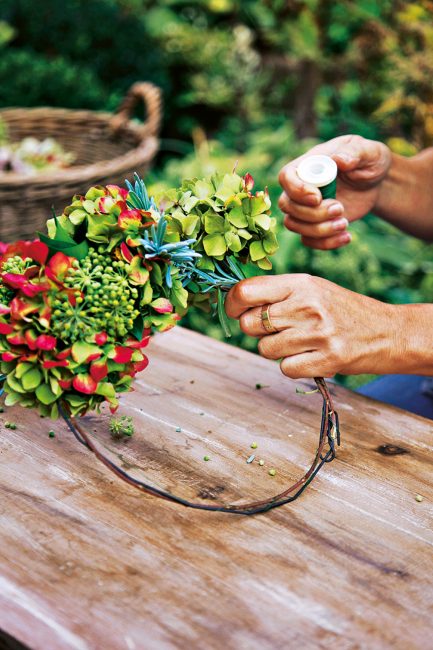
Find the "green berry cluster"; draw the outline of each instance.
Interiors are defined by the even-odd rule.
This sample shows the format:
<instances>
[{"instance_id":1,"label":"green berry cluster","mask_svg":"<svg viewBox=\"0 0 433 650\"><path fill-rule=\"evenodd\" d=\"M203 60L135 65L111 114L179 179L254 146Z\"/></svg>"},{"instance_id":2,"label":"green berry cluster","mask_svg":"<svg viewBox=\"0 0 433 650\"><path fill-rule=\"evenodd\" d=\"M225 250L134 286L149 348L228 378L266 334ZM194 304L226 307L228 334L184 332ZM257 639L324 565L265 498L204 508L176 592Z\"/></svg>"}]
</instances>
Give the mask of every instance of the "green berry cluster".
<instances>
[{"instance_id":1,"label":"green berry cluster","mask_svg":"<svg viewBox=\"0 0 433 650\"><path fill-rule=\"evenodd\" d=\"M134 426L132 418L129 416L122 416L118 418L111 418L110 420L109 427L111 435L114 439L121 439L125 437L131 437L134 433Z\"/></svg>"},{"instance_id":2,"label":"green berry cluster","mask_svg":"<svg viewBox=\"0 0 433 650\"><path fill-rule=\"evenodd\" d=\"M109 341L118 341L127 336L128 332L132 330L136 318L140 313L137 308L138 300L138 290L130 285L128 278L129 265L121 260L114 260L108 255L92 247L88 255L81 261L75 260L64 281L65 286L75 298L75 305L72 305L67 293L57 292L52 296L52 330L54 335L71 342L85 339L99 332L107 332Z\"/></svg>"},{"instance_id":3,"label":"green berry cluster","mask_svg":"<svg viewBox=\"0 0 433 650\"><path fill-rule=\"evenodd\" d=\"M23 258L17 255L8 259L2 264L1 273L24 274L25 270L33 264L32 258ZM0 303L4 305L8 305L16 293L0 281Z\"/></svg>"}]
</instances>

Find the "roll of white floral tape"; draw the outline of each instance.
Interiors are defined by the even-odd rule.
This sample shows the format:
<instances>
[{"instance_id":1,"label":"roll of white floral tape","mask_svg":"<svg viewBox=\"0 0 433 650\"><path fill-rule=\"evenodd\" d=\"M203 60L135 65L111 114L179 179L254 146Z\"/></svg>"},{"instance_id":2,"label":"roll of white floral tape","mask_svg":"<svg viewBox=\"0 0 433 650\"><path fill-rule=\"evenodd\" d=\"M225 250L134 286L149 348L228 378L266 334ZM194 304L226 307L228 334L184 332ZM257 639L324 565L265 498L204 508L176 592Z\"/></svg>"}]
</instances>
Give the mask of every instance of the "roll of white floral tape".
<instances>
[{"instance_id":1,"label":"roll of white floral tape","mask_svg":"<svg viewBox=\"0 0 433 650\"><path fill-rule=\"evenodd\" d=\"M331 157L324 155L313 155L307 157L302 160L297 168L298 177L304 182L315 186L320 190L323 198L335 198L336 192L336 181L338 170L337 165Z\"/></svg>"}]
</instances>

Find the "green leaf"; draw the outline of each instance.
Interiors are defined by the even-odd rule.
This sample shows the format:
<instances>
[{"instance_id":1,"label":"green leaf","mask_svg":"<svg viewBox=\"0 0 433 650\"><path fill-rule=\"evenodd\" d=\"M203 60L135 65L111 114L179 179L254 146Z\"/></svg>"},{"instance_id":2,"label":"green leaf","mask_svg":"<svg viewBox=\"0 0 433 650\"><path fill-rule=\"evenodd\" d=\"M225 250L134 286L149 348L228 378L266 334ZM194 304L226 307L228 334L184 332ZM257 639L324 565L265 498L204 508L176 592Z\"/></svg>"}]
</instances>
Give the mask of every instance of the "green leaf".
<instances>
[{"instance_id":1,"label":"green leaf","mask_svg":"<svg viewBox=\"0 0 433 650\"><path fill-rule=\"evenodd\" d=\"M93 214L96 212L94 202L91 200L85 200L82 205L87 214Z\"/></svg>"},{"instance_id":2,"label":"green leaf","mask_svg":"<svg viewBox=\"0 0 433 650\"><path fill-rule=\"evenodd\" d=\"M89 250L89 246L86 240L78 244L72 240L72 244L68 241L63 241L49 238L44 233L38 233L40 240L46 244L52 253L61 252L68 256L75 257L80 260L85 258L88 254Z\"/></svg>"},{"instance_id":3,"label":"green leaf","mask_svg":"<svg viewBox=\"0 0 433 650\"><path fill-rule=\"evenodd\" d=\"M220 234L224 232L224 227L225 223L223 217L217 214L212 211L208 211L204 216L204 226L206 233L211 234Z\"/></svg>"},{"instance_id":4,"label":"green leaf","mask_svg":"<svg viewBox=\"0 0 433 650\"><path fill-rule=\"evenodd\" d=\"M114 387L111 383L107 382L99 382L99 383L96 390L96 394L104 396L104 397L113 398L115 397L115 391Z\"/></svg>"},{"instance_id":5,"label":"green leaf","mask_svg":"<svg viewBox=\"0 0 433 650\"><path fill-rule=\"evenodd\" d=\"M43 233L37 232L39 239L47 245L51 251L62 251L70 247L75 244L75 242L65 241L59 241L55 239L49 237Z\"/></svg>"},{"instance_id":6,"label":"green leaf","mask_svg":"<svg viewBox=\"0 0 433 650\"><path fill-rule=\"evenodd\" d=\"M76 341L72 346L71 352L73 360L80 364L90 361L89 358L96 354L100 355L101 351L98 345L88 343L84 341Z\"/></svg>"},{"instance_id":7,"label":"green leaf","mask_svg":"<svg viewBox=\"0 0 433 650\"><path fill-rule=\"evenodd\" d=\"M196 215L190 215L185 217L181 220L181 224L183 233L189 237L193 234L197 226L200 218Z\"/></svg>"},{"instance_id":8,"label":"green leaf","mask_svg":"<svg viewBox=\"0 0 433 650\"><path fill-rule=\"evenodd\" d=\"M182 197L179 202L183 209L187 214L196 206L199 201L199 199L195 196L191 196L190 192L186 192Z\"/></svg>"},{"instance_id":9,"label":"green leaf","mask_svg":"<svg viewBox=\"0 0 433 650\"><path fill-rule=\"evenodd\" d=\"M266 257L263 258L257 261L257 266L263 270L271 270L272 268L272 262Z\"/></svg>"},{"instance_id":10,"label":"green leaf","mask_svg":"<svg viewBox=\"0 0 433 650\"><path fill-rule=\"evenodd\" d=\"M59 417L59 411L58 404L56 403L54 403L51 408L50 414L50 418L54 420L57 420Z\"/></svg>"},{"instance_id":11,"label":"green leaf","mask_svg":"<svg viewBox=\"0 0 433 650\"><path fill-rule=\"evenodd\" d=\"M241 237L246 240L250 240L252 238L252 234L247 230L243 229L239 229L237 232L237 234Z\"/></svg>"},{"instance_id":12,"label":"green leaf","mask_svg":"<svg viewBox=\"0 0 433 650\"><path fill-rule=\"evenodd\" d=\"M15 377L13 373L10 373L7 377L5 385L6 390L8 393L8 387L9 387L15 392L23 394L27 392L26 391L20 382Z\"/></svg>"},{"instance_id":13,"label":"green leaf","mask_svg":"<svg viewBox=\"0 0 433 650\"><path fill-rule=\"evenodd\" d=\"M151 278L154 284L161 286L162 286L163 282L162 273L160 266L158 264L154 264L151 271Z\"/></svg>"},{"instance_id":14,"label":"green leaf","mask_svg":"<svg viewBox=\"0 0 433 650\"><path fill-rule=\"evenodd\" d=\"M223 179L222 183L220 184L215 192L215 196L225 202L229 199L235 194L241 191L242 185L241 179L238 175L234 174L226 174Z\"/></svg>"},{"instance_id":15,"label":"green leaf","mask_svg":"<svg viewBox=\"0 0 433 650\"><path fill-rule=\"evenodd\" d=\"M143 288L142 297L140 302L140 306L142 307L151 303L153 299L153 289L150 282L143 286Z\"/></svg>"},{"instance_id":16,"label":"green leaf","mask_svg":"<svg viewBox=\"0 0 433 650\"><path fill-rule=\"evenodd\" d=\"M7 394L4 402L6 406L12 406L18 403L22 400L22 396L20 394L16 393L13 391L7 391Z\"/></svg>"},{"instance_id":17,"label":"green leaf","mask_svg":"<svg viewBox=\"0 0 433 650\"><path fill-rule=\"evenodd\" d=\"M227 217L231 224L239 228L244 228L248 226L248 221L241 206L236 206L227 212Z\"/></svg>"},{"instance_id":18,"label":"green leaf","mask_svg":"<svg viewBox=\"0 0 433 650\"><path fill-rule=\"evenodd\" d=\"M86 201L87 200L94 201L98 198L105 196L105 192L103 187L92 186L87 192L85 196Z\"/></svg>"},{"instance_id":19,"label":"green leaf","mask_svg":"<svg viewBox=\"0 0 433 650\"><path fill-rule=\"evenodd\" d=\"M271 206L270 198L262 192L259 196L254 196L250 198L250 215L254 217L269 210Z\"/></svg>"},{"instance_id":20,"label":"green leaf","mask_svg":"<svg viewBox=\"0 0 433 650\"><path fill-rule=\"evenodd\" d=\"M205 199L212 196L214 192L214 189L212 184L204 180L198 180L194 186L194 194L200 199Z\"/></svg>"},{"instance_id":21,"label":"green leaf","mask_svg":"<svg viewBox=\"0 0 433 650\"><path fill-rule=\"evenodd\" d=\"M55 377L51 376L49 378L50 387L54 395L55 393L56 397L58 397L63 393L63 389L60 386L58 381Z\"/></svg>"},{"instance_id":22,"label":"green leaf","mask_svg":"<svg viewBox=\"0 0 433 650\"><path fill-rule=\"evenodd\" d=\"M69 233L62 225L57 217L54 217L56 225L56 234L55 239L59 241L68 242L68 240L71 244L75 244L75 242L71 235Z\"/></svg>"},{"instance_id":23,"label":"green leaf","mask_svg":"<svg viewBox=\"0 0 433 650\"><path fill-rule=\"evenodd\" d=\"M38 387L42 380L42 374L38 369L34 367L29 370L23 375L21 380L23 388L27 391L34 391Z\"/></svg>"},{"instance_id":24,"label":"green leaf","mask_svg":"<svg viewBox=\"0 0 433 650\"><path fill-rule=\"evenodd\" d=\"M219 234L206 235L203 240L203 244L206 254L210 256L215 256L224 255L227 249L226 241L223 235Z\"/></svg>"},{"instance_id":25,"label":"green leaf","mask_svg":"<svg viewBox=\"0 0 433 650\"><path fill-rule=\"evenodd\" d=\"M254 241L250 243L249 250L250 256L252 261L256 261L266 257L266 253L263 246L261 241Z\"/></svg>"},{"instance_id":26,"label":"green leaf","mask_svg":"<svg viewBox=\"0 0 433 650\"><path fill-rule=\"evenodd\" d=\"M272 255L277 251L279 247L276 235L273 232L269 231L266 235L262 242L264 249L268 255Z\"/></svg>"},{"instance_id":27,"label":"green leaf","mask_svg":"<svg viewBox=\"0 0 433 650\"><path fill-rule=\"evenodd\" d=\"M53 403L57 399L51 389L48 385L44 383L39 385L36 390L36 397L41 403L45 405L49 405Z\"/></svg>"},{"instance_id":28,"label":"green leaf","mask_svg":"<svg viewBox=\"0 0 433 650\"><path fill-rule=\"evenodd\" d=\"M78 225L82 223L87 217L87 213L83 210L79 209L76 209L69 214L69 219L74 225Z\"/></svg>"},{"instance_id":29,"label":"green leaf","mask_svg":"<svg viewBox=\"0 0 433 650\"><path fill-rule=\"evenodd\" d=\"M135 319L131 333L138 341L141 341L144 327L144 322L143 317L140 313Z\"/></svg>"},{"instance_id":30,"label":"green leaf","mask_svg":"<svg viewBox=\"0 0 433 650\"><path fill-rule=\"evenodd\" d=\"M217 309L219 320L223 330L224 336L228 338L231 337L231 332L228 317L225 311L224 307L226 294L220 289L218 289L217 294Z\"/></svg>"},{"instance_id":31,"label":"green leaf","mask_svg":"<svg viewBox=\"0 0 433 650\"><path fill-rule=\"evenodd\" d=\"M21 379L24 374L33 367L33 364L22 362L17 364L15 372L15 375L17 379Z\"/></svg>"},{"instance_id":32,"label":"green leaf","mask_svg":"<svg viewBox=\"0 0 433 650\"><path fill-rule=\"evenodd\" d=\"M266 214L262 214L255 215L254 219L255 223L259 226L264 230L269 230L271 222L271 218Z\"/></svg>"},{"instance_id":33,"label":"green leaf","mask_svg":"<svg viewBox=\"0 0 433 650\"><path fill-rule=\"evenodd\" d=\"M75 259L81 260L88 256L89 248L89 244L84 240L83 242L67 248L61 251L66 255L77 258Z\"/></svg>"},{"instance_id":34,"label":"green leaf","mask_svg":"<svg viewBox=\"0 0 433 650\"><path fill-rule=\"evenodd\" d=\"M226 233L225 234L225 238L228 248L233 252L238 252L242 250L243 246L239 237L236 233L232 232L228 232Z\"/></svg>"},{"instance_id":35,"label":"green leaf","mask_svg":"<svg viewBox=\"0 0 433 650\"><path fill-rule=\"evenodd\" d=\"M170 294L170 299L175 308L179 306L182 310L187 308L188 295L188 291L183 287L181 281L173 282L173 287Z\"/></svg>"}]
</instances>

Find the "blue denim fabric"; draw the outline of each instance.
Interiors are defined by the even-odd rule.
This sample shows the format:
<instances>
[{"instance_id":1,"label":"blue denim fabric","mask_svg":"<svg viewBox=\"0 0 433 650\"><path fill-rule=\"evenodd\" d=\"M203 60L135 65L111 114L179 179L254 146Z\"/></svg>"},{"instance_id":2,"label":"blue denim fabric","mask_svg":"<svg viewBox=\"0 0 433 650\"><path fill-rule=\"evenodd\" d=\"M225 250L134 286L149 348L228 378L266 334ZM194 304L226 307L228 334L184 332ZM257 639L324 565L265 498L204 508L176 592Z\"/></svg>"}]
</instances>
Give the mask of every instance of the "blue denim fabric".
<instances>
[{"instance_id":1,"label":"blue denim fabric","mask_svg":"<svg viewBox=\"0 0 433 650\"><path fill-rule=\"evenodd\" d=\"M387 375L379 378L361 387L356 392L401 408L416 414L421 415L427 418L433 419L433 378L429 377L409 375Z\"/></svg>"}]
</instances>

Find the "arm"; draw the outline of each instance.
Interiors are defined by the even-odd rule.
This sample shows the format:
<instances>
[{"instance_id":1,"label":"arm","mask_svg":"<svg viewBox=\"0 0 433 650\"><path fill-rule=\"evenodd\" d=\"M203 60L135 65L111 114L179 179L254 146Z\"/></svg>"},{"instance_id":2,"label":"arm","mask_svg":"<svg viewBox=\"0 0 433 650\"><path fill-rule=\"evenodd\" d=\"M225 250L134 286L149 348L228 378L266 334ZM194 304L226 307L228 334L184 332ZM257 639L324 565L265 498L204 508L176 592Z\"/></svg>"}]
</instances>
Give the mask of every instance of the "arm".
<instances>
[{"instance_id":1,"label":"arm","mask_svg":"<svg viewBox=\"0 0 433 650\"><path fill-rule=\"evenodd\" d=\"M373 208L374 213L407 233L429 241L433 240L433 148L428 148L412 158L405 158L392 153L391 164L387 174L380 185L376 203Z\"/></svg>"}]
</instances>

